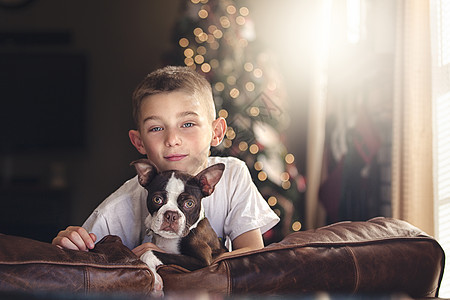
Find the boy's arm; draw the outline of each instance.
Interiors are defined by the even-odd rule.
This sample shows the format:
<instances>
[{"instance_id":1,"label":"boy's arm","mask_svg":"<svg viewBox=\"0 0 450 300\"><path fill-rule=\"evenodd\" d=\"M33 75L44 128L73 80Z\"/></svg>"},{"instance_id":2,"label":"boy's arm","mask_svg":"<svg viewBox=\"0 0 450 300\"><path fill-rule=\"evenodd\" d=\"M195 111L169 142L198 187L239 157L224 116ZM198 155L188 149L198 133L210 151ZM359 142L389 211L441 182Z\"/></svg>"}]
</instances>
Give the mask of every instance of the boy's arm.
<instances>
[{"instance_id":1,"label":"boy's arm","mask_svg":"<svg viewBox=\"0 0 450 300\"><path fill-rule=\"evenodd\" d=\"M251 230L242 234L237 237L232 241L233 249L236 250L247 251L260 249L264 247L264 243L263 241L261 232L259 228L253 230Z\"/></svg>"},{"instance_id":2,"label":"boy's arm","mask_svg":"<svg viewBox=\"0 0 450 300\"><path fill-rule=\"evenodd\" d=\"M233 247L233 251L224 253L218 257L225 257L230 255L248 252L248 251L262 249L264 246L264 244L261 232L259 228L251 230L242 234L235 238L232 242Z\"/></svg>"}]
</instances>

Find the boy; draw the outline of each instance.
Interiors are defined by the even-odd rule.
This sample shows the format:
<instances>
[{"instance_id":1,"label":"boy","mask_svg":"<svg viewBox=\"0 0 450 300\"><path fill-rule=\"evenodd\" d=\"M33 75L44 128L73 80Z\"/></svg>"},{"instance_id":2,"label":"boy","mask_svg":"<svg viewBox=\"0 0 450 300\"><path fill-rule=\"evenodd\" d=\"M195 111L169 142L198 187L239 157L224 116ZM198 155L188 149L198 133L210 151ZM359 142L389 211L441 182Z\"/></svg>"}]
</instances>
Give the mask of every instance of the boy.
<instances>
[{"instance_id":1,"label":"boy","mask_svg":"<svg viewBox=\"0 0 450 300\"><path fill-rule=\"evenodd\" d=\"M231 241L233 250L248 251L264 247L262 234L276 224L279 220L262 197L253 183L246 165L241 161L232 157L209 157L210 146L218 146L223 140L228 125L223 117L216 118L211 86L205 78L188 68L170 66L152 72L139 84L133 94L133 115L136 125L136 130L129 130L129 137L131 142L141 154L145 155L160 171L169 170L180 170L195 175L208 166L221 162L225 164L225 170L212 195L203 199L206 216L219 237ZM131 249L139 257L148 250L159 250L145 233L144 221L148 213L146 205L146 190L139 185L135 176L101 203L81 227L69 227L63 231L53 240L53 244L63 248L87 251L93 248L96 240L108 234L118 235L126 246Z\"/></svg>"}]
</instances>

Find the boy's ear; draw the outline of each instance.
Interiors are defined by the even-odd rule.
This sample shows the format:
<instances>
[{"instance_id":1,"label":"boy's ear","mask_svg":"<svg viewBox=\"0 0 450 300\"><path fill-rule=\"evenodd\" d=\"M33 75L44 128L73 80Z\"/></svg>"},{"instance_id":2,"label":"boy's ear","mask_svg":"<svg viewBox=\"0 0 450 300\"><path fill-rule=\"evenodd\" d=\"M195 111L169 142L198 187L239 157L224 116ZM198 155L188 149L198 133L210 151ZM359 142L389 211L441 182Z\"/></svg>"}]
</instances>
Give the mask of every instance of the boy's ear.
<instances>
[{"instance_id":1,"label":"boy's ear","mask_svg":"<svg viewBox=\"0 0 450 300\"><path fill-rule=\"evenodd\" d=\"M145 147L144 146L142 140L140 136L140 132L137 130L130 130L129 133L129 137L131 142L134 146L141 154L146 155Z\"/></svg>"},{"instance_id":2,"label":"boy's ear","mask_svg":"<svg viewBox=\"0 0 450 300\"><path fill-rule=\"evenodd\" d=\"M222 117L220 117L213 121L213 134L211 144L211 146L219 146L222 141L225 135L227 129L227 125L226 120Z\"/></svg>"}]
</instances>

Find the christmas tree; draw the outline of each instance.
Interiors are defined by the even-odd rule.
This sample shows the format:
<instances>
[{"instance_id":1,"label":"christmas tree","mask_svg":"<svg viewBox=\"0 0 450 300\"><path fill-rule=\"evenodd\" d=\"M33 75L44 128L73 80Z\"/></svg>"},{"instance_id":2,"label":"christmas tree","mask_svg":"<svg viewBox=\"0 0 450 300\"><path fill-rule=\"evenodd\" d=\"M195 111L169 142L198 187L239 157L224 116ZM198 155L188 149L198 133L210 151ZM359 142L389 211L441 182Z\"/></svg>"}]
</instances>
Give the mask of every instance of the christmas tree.
<instances>
[{"instance_id":1,"label":"christmas tree","mask_svg":"<svg viewBox=\"0 0 450 300\"><path fill-rule=\"evenodd\" d=\"M218 114L227 120L228 128L222 145L211 150L213 156L229 155L237 157L246 162L256 185L269 204L280 217L282 222L264 235L266 244L277 241L291 232L300 230L303 217L303 195L305 188L304 178L298 172L294 163L295 159L293 154L289 153L284 144L284 133L289 123L287 110L286 96L283 90L282 80L276 69L276 64L272 56L258 44L248 7L238 5L234 0L193 0L185 2L174 35L174 42L177 46L169 61L173 64L186 65L203 74L212 84Z\"/></svg>"}]
</instances>

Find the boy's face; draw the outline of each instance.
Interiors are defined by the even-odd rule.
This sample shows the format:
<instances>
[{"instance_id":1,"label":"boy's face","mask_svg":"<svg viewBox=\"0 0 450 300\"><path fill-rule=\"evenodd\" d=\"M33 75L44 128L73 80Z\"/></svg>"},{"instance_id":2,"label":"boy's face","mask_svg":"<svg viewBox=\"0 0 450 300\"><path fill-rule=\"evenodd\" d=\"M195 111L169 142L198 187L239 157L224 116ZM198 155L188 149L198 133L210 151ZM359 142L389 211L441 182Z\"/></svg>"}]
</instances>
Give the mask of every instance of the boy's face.
<instances>
[{"instance_id":1,"label":"boy's face","mask_svg":"<svg viewBox=\"0 0 450 300\"><path fill-rule=\"evenodd\" d=\"M194 175L206 167L211 143L214 137L213 122L208 116L208 112L202 102L195 98L181 91L172 91L174 92L161 93L149 96L143 99L141 106L140 121L140 127L139 131L130 131L130 137L133 143L140 153L146 154L150 161L156 165L159 171L172 170L179 170ZM136 139L133 141L133 133Z\"/></svg>"}]
</instances>

